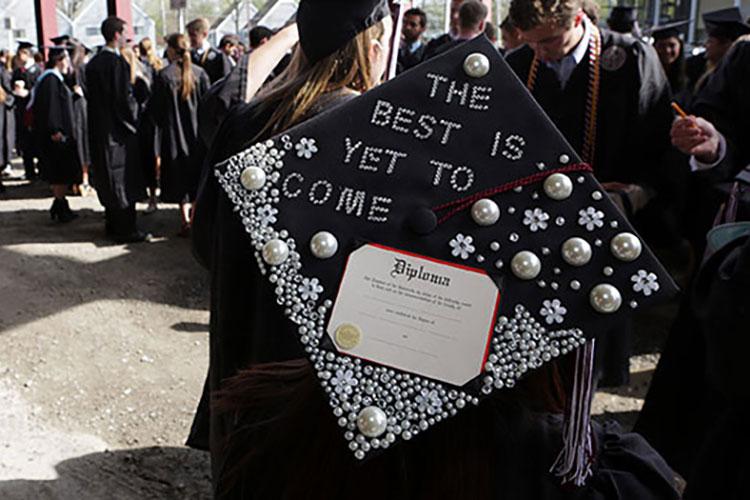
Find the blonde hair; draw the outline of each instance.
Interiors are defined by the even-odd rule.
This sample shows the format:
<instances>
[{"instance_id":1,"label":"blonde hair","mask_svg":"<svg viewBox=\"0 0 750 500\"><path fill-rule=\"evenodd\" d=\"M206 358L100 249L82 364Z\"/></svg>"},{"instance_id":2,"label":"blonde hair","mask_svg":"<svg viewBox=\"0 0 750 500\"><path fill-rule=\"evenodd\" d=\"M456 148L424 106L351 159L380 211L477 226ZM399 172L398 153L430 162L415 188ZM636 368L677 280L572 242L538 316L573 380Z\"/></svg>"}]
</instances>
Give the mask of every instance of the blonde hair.
<instances>
[{"instance_id":1,"label":"blonde hair","mask_svg":"<svg viewBox=\"0 0 750 500\"><path fill-rule=\"evenodd\" d=\"M137 73L137 59L133 50L129 47L125 47L120 50L121 55L130 66L130 83L135 85Z\"/></svg>"},{"instance_id":2,"label":"blonde hair","mask_svg":"<svg viewBox=\"0 0 750 500\"><path fill-rule=\"evenodd\" d=\"M191 21L187 24L186 29L188 33L207 33L209 30L209 21L205 18L198 18Z\"/></svg>"},{"instance_id":3,"label":"blonde hair","mask_svg":"<svg viewBox=\"0 0 750 500\"><path fill-rule=\"evenodd\" d=\"M161 70L163 67L163 61L157 54L153 42L150 38L146 37L141 39L138 45L140 49L142 56L146 58L147 62L157 71Z\"/></svg>"},{"instance_id":4,"label":"blonde hair","mask_svg":"<svg viewBox=\"0 0 750 500\"><path fill-rule=\"evenodd\" d=\"M187 39L184 34L175 33L167 37L166 41L168 46L179 59L178 63L181 69L181 97L185 102L189 99L193 92L195 87L194 76L192 68L191 54L189 49L189 45Z\"/></svg>"},{"instance_id":5,"label":"blonde hair","mask_svg":"<svg viewBox=\"0 0 750 500\"><path fill-rule=\"evenodd\" d=\"M348 89L363 93L379 83L372 80L372 67L368 52L373 41L381 39L386 30L382 21L359 33L343 47L332 54L313 64L309 63L298 45L288 68L273 82L256 96L256 102L261 103L262 109L274 109L270 119L258 135L260 136L267 132L276 133L291 127L305 118L318 100L326 93L343 89Z\"/></svg>"}]
</instances>

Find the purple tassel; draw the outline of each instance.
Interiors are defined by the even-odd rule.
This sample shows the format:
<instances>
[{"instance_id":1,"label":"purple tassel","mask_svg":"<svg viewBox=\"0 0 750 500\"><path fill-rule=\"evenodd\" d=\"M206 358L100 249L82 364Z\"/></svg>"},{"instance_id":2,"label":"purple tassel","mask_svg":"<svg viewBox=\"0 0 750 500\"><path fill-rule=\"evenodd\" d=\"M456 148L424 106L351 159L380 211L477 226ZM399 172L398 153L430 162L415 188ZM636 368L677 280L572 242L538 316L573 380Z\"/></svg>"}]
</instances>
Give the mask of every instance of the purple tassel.
<instances>
[{"instance_id":1,"label":"purple tassel","mask_svg":"<svg viewBox=\"0 0 750 500\"><path fill-rule=\"evenodd\" d=\"M593 368L595 340L591 339L576 351L576 360L572 394L569 403L563 422L563 447L550 471L562 479L562 484L570 483L579 487L584 485L587 479L592 474L593 456L593 449L590 412L593 393Z\"/></svg>"}]
</instances>

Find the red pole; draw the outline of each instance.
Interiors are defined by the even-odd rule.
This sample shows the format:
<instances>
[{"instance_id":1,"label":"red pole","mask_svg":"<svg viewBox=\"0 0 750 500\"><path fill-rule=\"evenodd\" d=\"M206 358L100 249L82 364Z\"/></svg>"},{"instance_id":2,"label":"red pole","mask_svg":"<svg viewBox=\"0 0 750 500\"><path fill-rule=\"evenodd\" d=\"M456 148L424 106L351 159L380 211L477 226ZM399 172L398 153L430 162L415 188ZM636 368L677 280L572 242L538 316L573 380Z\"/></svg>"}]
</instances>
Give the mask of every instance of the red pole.
<instances>
[{"instance_id":1,"label":"red pole","mask_svg":"<svg viewBox=\"0 0 750 500\"><path fill-rule=\"evenodd\" d=\"M108 16L116 16L123 20L127 23L125 31L126 37L135 40L135 36L133 24L132 5L132 0L107 0Z\"/></svg>"},{"instance_id":2,"label":"red pole","mask_svg":"<svg viewBox=\"0 0 750 500\"><path fill-rule=\"evenodd\" d=\"M56 0L34 0L37 31L37 43L41 51L46 55L46 49L43 47L51 45L51 38L58 36L58 30L56 16Z\"/></svg>"}]
</instances>

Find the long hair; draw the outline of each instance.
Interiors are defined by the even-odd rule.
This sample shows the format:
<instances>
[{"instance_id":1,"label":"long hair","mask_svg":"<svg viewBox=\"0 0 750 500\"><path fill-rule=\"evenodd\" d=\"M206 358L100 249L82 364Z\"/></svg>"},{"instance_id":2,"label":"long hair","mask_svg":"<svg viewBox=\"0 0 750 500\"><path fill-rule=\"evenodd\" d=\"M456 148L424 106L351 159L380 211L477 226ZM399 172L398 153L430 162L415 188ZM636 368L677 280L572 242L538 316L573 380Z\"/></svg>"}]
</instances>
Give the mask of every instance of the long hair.
<instances>
[{"instance_id":1,"label":"long hair","mask_svg":"<svg viewBox=\"0 0 750 500\"><path fill-rule=\"evenodd\" d=\"M133 50L128 47L123 47L120 51L122 56L129 65L130 69L130 73L129 77L131 85L135 84L137 75L137 65L138 63L137 58Z\"/></svg>"},{"instance_id":2,"label":"long hair","mask_svg":"<svg viewBox=\"0 0 750 500\"><path fill-rule=\"evenodd\" d=\"M146 37L141 39L138 45L141 52L141 56L145 58L149 65L153 67L157 72L163 68L163 61L157 54L153 42L150 38Z\"/></svg>"},{"instance_id":3,"label":"long hair","mask_svg":"<svg viewBox=\"0 0 750 500\"><path fill-rule=\"evenodd\" d=\"M288 128L301 121L307 116L318 99L326 93L343 89L349 89L359 92L364 92L375 86L378 82L373 82L371 74L372 68L368 55L368 51L372 41L381 39L385 30L383 22L379 22L368 29L359 33L343 47L320 61L312 64L307 60L299 45L295 50L292 61L287 69L265 89L261 90L256 99L260 104L262 110L274 109L273 114L258 136L262 136L267 133L277 133Z\"/></svg>"},{"instance_id":4,"label":"long hair","mask_svg":"<svg viewBox=\"0 0 750 500\"><path fill-rule=\"evenodd\" d=\"M175 56L178 60L178 64L181 69L181 97L185 102L189 99L193 92L195 87L194 74L193 74L191 57L188 40L185 35L176 33L168 36L166 40L168 48L172 50Z\"/></svg>"}]
</instances>

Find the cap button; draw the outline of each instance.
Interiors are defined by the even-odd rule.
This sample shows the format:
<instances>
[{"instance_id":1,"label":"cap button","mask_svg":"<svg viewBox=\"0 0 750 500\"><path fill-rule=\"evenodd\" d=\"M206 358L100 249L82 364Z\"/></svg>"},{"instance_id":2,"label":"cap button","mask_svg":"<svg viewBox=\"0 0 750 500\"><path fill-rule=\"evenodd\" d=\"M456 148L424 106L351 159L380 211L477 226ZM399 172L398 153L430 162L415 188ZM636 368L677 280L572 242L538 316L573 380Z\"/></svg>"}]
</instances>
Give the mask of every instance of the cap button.
<instances>
[{"instance_id":1,"label":"cap button","mask_svg":"<svg viewBox=\"0 0 750 500\"><path fill-rule=\"evenodd\" d=\"M424 207L419 207L407 217L407 226L415 233L421 235L426 235L432 232L436 229L438 222L436 214L431 209Z\"/></svg>"}]
</instances>

